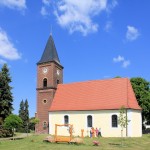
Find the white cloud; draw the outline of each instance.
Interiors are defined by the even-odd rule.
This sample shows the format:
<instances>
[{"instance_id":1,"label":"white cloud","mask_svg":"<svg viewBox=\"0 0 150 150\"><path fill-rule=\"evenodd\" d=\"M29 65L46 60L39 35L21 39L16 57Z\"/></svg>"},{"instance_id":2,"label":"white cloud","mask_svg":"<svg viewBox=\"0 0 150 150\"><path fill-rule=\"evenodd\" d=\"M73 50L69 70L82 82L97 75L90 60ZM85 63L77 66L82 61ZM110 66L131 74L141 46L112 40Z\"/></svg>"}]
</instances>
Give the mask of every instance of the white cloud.
<instances>
[{"instance_id":1,"label":"white cloud","mask_svg":"<svg viewBox=\"0 0 150 150\"><path fill-rule=\"evenodd\" d=\"M112 27L112 23L113 22L110 21L106 22L106 24L104 28L105 31L108 32L109 32Z\"/></svg>"},{"instance_id":2,"label":"white cloud","mask_svg":"<svg viewBox=\"0 0 150 150\"><path fill-rule=\"evenodd\" d=\"M136 40L139 36L140 35L138 29L134 28L136 27L131 26L127 26L126 39L130 41Z\"/></svg>"},{"instance_id":3,"label":"white cloud","mask_svg":"<svg viewBox=\"0 0 150 150\"><path fill-rule=\"evenodd\" d=\"M126 67L130 65L130 61L128 60L124 60L126 61L123 61L122 67L126 68Z\"/></svg>"},{"instance_id":4,"label":"white cloud","mask_svg":"<svg viewBox=\"0 0 150 150\"><path fill-rule=\"evenodd\" d=\"M13 43L11 43L11 42L8 38L8 36L6 32L0 28L0 56L2 56L2 57L10 60L14 60L19 59L21 58L21 54L19 54L17 49L14 47Z\"/></svg>"},{"instance_id":5,"label":"white cloud","mask_svg":"<svg viewBox=\"0 0 150 150\"><path fill-rule=\"evenodd\" d=\"M46 16L48 15L48 13L46 9L46 7L42 6L41 11L40 10L41 15Z\"/></svg>"},{"instance_id":6,"label":"white cloud","mask_svg":"<svg viewBox=\"0 0 150 150\"><path fill-rule=\"evenodd\" d=\"M13 9L17 9L21 10L26 8L26 0L0 0L0 5Z\"/></svg>"},{"instance_id":7,"label":"white cloud","mask_svg":"<svg viewBox=\"0 0 150 150\"><path fill-rule=\"evenodd\" d=\"M58 0L60 1L56 3L56 8L57 8L54 12L55 15L57 19L58 24L62 27L68 29L70 33L77 31L81 32L84 35L86 35L91 32L97 32L98 30L99 25L95 22L92 21L93 17L99 14L103 11L107 12L108 9L112 9L113 8L117 5L117 1L116 0L112 0L112 1L111 5L107 0L83 0L79 1L75 0Z\"/></svg>"},{"instance_id":8,"label":"white cloud","mask_svg":"<svg viewBox=\"0 0 150 150\"><path fill-rule=\"evenodd\" d=\"M114 58L113 57L113 62L117 63L121 62L122 63L122 67L125 68L130 65L130 61L129 60L125 60L125 58L124 57L119 55L118 57Z\"/></svg>"},{"instance_id":9,"label":"white cloud","mask_svg":"<svg viewBox=\"0 0 150 150\"><path fill-rule=\"evenodd\" d=\"M107 11L109 13L110 13L112 9L118 5L118 4L117 0L112 0L107 6L106 12Z\"/></svg>"},{"instance_id":10,"label":"white cloud","mask_svg":"<svg viewBox=\"0 0 150 150\"><path fill-rule=\"evenodd\" d=\"M43 6L41 7L41 11L40 12L42 16L46 16L50 15L49 11L51 2L51 0L42 0Z\"/></svg>"},{"instance_id":11,"label":"white cloud","mask_svg":"<svg viewBox=\"0 0 150 150\"><path fill-rule=\"evenodd\" d=\"M0 65L2 65L8 62L4 61L6 60L0 59Z\"/></svg>"},{"instance_id":12,"label":"white cloud","mask_svg":"<svg viewBox=\"0 0 150 150\"><path fill-rule=\"evenodd\" d=\"M119 62L124 61L124 57L123 57L119 55L118 57L114 58L113 59L114 62Z\"/></svg>"},{"instance_id":13,"label":"white cloud","mask_svg":"<svg viewBox=\"0 0 150 150\"><path fill-rule=\"evenodd\" d=\"M51 1L52 0L42 0L43 4L48 6L49 4L50 6Z\"/></svg>"}]
</instances>

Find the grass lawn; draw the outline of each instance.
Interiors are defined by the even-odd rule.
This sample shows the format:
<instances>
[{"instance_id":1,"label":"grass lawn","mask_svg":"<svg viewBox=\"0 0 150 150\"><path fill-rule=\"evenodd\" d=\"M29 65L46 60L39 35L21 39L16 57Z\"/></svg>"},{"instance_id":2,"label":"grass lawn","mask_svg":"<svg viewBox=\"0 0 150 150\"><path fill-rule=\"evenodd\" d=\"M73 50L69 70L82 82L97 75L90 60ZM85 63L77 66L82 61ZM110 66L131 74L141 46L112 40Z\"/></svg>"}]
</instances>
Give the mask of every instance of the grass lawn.
<instances>
[{"instance_id":1,"label":"grass lawn","mask_svg":"<svg viewBox=\"0 0 150 150\"><path fill-rule=\"evenodd\" d=\"M98 150L121 150L119 149L128 150L149 150L150 148L150 134L146 134L148 135L143 135L143 137L139 138L124 138L124 145L122 148L121 143L121 138L102 138L104 137L98 138L84 138L84 144L79 145L64 143L51 143L43 142L43 139L48 135L34 135L27 137L23 139L15 140L0 140L0 150L81 150ZM93 146L93 141L99 141L101 145L97 146Z\"/></svg>"}]
</instances>

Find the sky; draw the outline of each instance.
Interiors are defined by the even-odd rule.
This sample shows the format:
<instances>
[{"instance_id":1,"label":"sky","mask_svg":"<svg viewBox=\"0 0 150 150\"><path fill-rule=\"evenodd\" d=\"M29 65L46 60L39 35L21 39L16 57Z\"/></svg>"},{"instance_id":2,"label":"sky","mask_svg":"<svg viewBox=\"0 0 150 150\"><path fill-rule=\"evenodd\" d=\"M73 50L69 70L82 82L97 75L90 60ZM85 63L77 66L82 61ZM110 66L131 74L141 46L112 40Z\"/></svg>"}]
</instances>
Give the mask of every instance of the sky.
<instances>
[{"instance_id":1,"label":"sky","mask_svg":"<svg viewBox=\"0 0 150 150\"><path fill-rule=\"evenodd\" d=\"M0 0L0 69L5 62L8 65L12 79L11 85L13 88L12 92L14 99L13 105L15 114L18 114L20 102L27 99L29 103L29 107L30 117L33 117L36 111L36 93L37 63L41 57L50 34L52 34L59 57L61 63L64 68L64 83L77 82L91 80L101 80L113 78L117 76L132 78L133 77L142 77L149 81L150 81L150 74L149 70L150 66L150 4L150 0L69 0Z\"/></svg>"}]
</instances>

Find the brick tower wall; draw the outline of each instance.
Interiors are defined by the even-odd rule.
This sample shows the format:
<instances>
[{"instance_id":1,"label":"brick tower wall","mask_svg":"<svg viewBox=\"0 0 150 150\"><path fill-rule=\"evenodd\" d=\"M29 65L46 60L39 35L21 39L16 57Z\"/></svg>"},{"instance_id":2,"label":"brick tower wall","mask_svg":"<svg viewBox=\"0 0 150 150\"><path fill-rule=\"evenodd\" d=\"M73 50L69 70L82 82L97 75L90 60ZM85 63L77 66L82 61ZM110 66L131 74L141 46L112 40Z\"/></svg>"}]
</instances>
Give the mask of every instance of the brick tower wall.
<instances>
[{"instance_id":1,"label":"brick tower wall","mask_svg":"<svg viewBox=\"0 0 150 150\"><path fill-rule=\"evenodd\" d=\"M36 132L41 133L48 133L48 123L49 125L48 114L49 114L48 112L53 99L57 88L57 83L59 79L59 83L63 83L63 76L62 67L53 62L49 62L49 63L42 64L37 66L37 111L36 116L40 121L36 126ZM45 77L47 80L47 87L43 87L43 81ZM45 73L43 72L44 68L47 68L47 72Z\"/></svg>"}]
</instances>

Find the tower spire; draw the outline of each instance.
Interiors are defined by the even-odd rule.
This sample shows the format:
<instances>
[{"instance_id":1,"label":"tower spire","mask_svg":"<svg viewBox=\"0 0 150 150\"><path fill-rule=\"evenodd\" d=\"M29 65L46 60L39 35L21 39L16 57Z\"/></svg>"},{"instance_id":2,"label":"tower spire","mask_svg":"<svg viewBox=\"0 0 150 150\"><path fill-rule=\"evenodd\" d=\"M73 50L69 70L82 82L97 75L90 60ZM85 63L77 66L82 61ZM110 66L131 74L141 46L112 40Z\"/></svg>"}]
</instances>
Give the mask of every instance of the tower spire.
<instances>
[{"instance_id":1,"label":"tower spire","mask_svg":"<svg viewBox=\"0 0 150 150\"><path fill-rule=\"evenodd\" d=\"M55 62L61 66L59 58L57 52L54 41L52 35L50 35L50 36L45 47L43 54L40 60L37 64L40 64L50 62Z\"/></svg>"}]
</instances>

